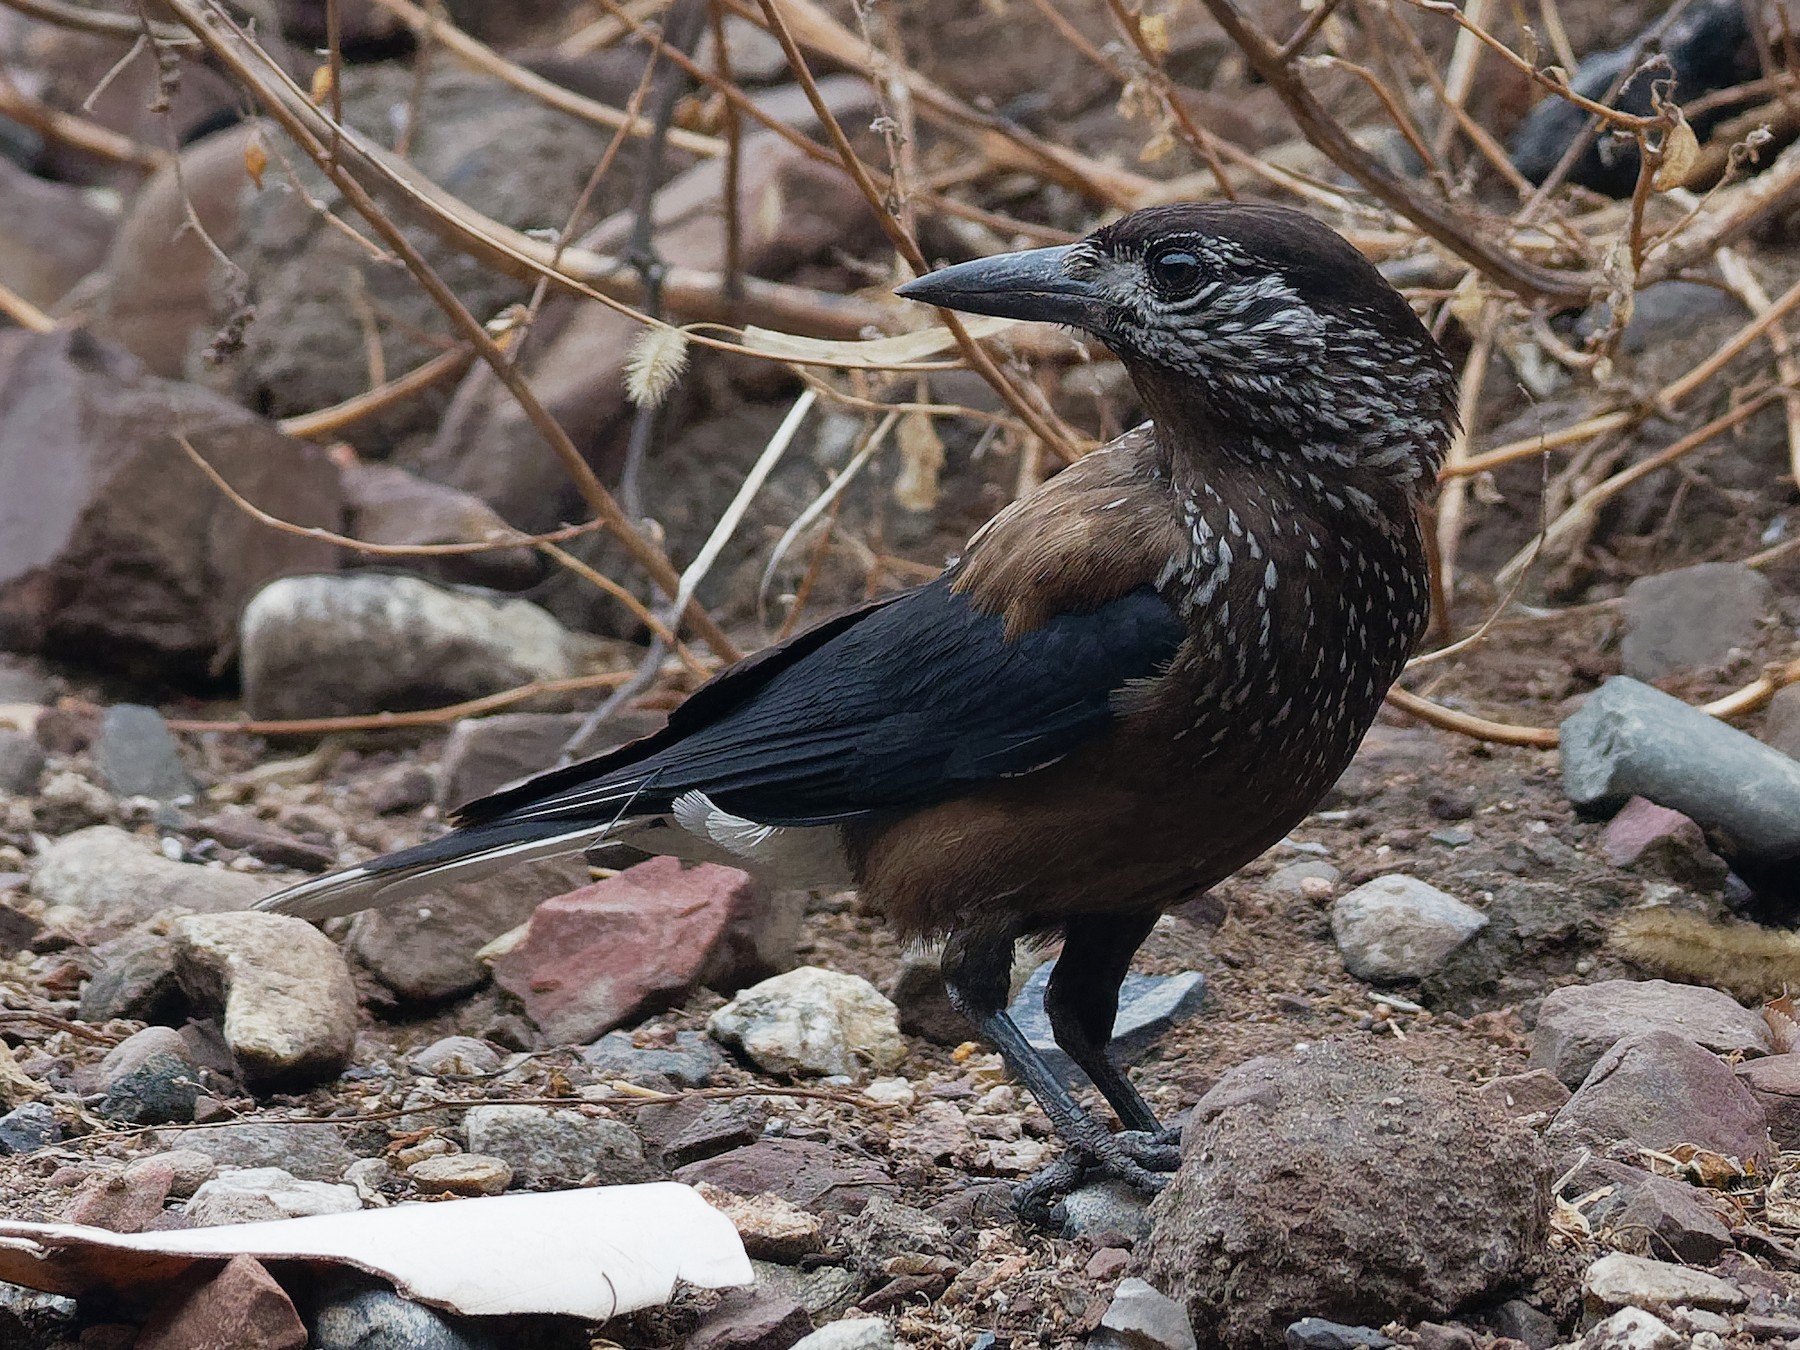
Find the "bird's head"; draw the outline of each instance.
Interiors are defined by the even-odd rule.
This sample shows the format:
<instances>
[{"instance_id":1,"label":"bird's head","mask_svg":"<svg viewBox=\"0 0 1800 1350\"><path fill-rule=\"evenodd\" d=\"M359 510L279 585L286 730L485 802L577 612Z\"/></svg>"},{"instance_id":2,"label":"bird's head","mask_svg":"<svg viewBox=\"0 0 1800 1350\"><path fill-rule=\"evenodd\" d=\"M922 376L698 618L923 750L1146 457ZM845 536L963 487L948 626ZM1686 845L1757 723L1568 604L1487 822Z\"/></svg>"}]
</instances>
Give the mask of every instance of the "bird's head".
<instances>
[{"instance_id":1,"label":"bird's head","mask_svg":"<svg viewBox=\"0 0 1800 1350\"><path fill-rule=\"evenodd\" d=\"M1163 430L1219 453L1242 455L1290 475L1418 489L1433 479L1455 422L1455 377L1447 357L1399 294L1357 250L1333 231L1301 212L1267 205L1217 203L1158 206L1132 213L1073 244L978 259L929 274L898 288L901 296L961 311L1067 324L1094 335L1121 359L1151 415Z\"/></svg>"}]
</instances>

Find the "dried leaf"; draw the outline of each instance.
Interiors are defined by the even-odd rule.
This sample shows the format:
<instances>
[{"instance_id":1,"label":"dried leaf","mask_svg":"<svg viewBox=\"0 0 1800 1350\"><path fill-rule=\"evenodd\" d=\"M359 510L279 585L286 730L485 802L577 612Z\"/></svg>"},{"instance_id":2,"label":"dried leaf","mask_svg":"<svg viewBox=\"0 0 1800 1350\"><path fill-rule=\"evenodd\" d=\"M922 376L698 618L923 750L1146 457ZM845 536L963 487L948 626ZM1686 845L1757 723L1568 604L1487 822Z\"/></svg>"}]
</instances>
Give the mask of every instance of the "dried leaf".
<instances>
[{"instance_id":1,"label":"dried leaf","mask_svg":"<svg viewBox=\"0 0 1800 1350\"><path fill-rule=\"evenodd\" d=\"M1177 142L1169 128L1165 126L1157 131L1139 150L1138 161L1145 163L1152 163L1167 157L1176 148Z\"/></svg>"},{"instance_id":2,"label":"dried leaf","mask_svg":"<svg viewBox=\"0 0 1800 1350\"><path fill-rule=\"evenodd\" d=\"M323 106L329 97L333 87L333 79L332 70L329 64L323 64L315 68L310 81L309 95L314 105Z\"/></svg>"},{"instance_id":3,"label":"dried leaf","mask_svg":"<svg viewBox=\"0 0 1800 1350\"><path fill-rule=\"evenodd\" d=\"M245 170L259 192L263 186L263 176L269 161L267 153L261 141L260 130L254 128L245 145L243 153Z\"/></svg>"},{"instance_id":4,"label":"dried leaf","mask_svg":"<svg viewBox=\"0 0 1800 1350\"><path fill-rule=\"evenodd\" d=\"M1667 191L1684 185L1699 159L1700 147L1696 134L1679 108L1670 108L1675 121L1665 134L1662 145L1662 157L1654 176L1652 186L1659 191Z\"/></svg>"},{"instance_id":5,"label":"dried leaf","mask_svg":"<svg viewBox=\"0 0 1800 1350\"><path fill-rule=\"evenodd\" d=\"M901 469L894 486L894 498L906 510L917 512L930 511L936 506L939 494L939 477L945 461L945 449L929 414L915 411L902 417L896 431L901 460Z\"/></svg>"},{"instance_id":6,"label":"dried leaf","mask_svg":"<svg viewBox=\"0 0 1800 1350\"><path fill-rule=\"evenodd\" d=\"M405 1296L465 1315L564 1314L599 1321L630 1310L668 1303L678 1280L709 1289L750 1284L754 1274L732 1223L687 1186L666 1182L421 1204L269 1222L123 1235L80 1225L0 1221L0 1280L59 1294L162 1290L190 1268L240 1255L354 1267L391 1281Z\"/></svg>"},{"instance_id":7,"label":"dried leaf","mask_svg":"<svg viewBox=\"0 0 1800 1350\"><path fill-rule=\"evenodd\" d=\"M1766 1002L1763 1011L1763 1017L1771 1032L1775 1054L1789 1053L1800 1047L1800 1014L1791 995L1785 993L1779 997Z\"/></svg>"},{"instance_id":8,"label":"dried leaf","mask_svg":"<svg viewBox=\"0 0 1800 1350\"><path fill-rule=\"evenodd\" d=\"M627 397L638 407L659 407L686 368L690 340L682 330L665 326L648 326L638 335L629 354L626 370Z\"/></svg>"},{"instance_id":9,"label":"dried leaf","mask_svg":"<svg viewBox=\"0 0 1800 1350\"><path fill-rule=\"evenodd\" d=\"M787 359L847 368L902 369L954 349L956 341L947 328L937 325L894 336L868 340L820 339L749 326L744 329L742 344L755 352ZM983 316L963 318L964 327L971 337L982 340L1019 324L1018 320Z\"/></svg>"}]
</instances>

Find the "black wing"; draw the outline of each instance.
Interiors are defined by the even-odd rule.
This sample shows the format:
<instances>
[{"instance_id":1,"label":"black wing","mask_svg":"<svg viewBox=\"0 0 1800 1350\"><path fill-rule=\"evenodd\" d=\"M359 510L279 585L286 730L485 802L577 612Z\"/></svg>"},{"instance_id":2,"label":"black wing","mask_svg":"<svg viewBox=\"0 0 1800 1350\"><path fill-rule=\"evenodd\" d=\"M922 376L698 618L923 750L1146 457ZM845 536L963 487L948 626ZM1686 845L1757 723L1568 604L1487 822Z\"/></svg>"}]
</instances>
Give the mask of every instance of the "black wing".
<instances>
[{"instance_id":1,"label":"black wing","mask_svg":"<svg viewBox=\"0 0 1800 1350\"><path fill-rule=\"evenodd\" d=\"M1115 717L1114 696L1131 682L1155 675L1169 662L1187 634L1178 614L1148 585L1088 612L1059 615L1033 631L1009 640L1000 617L983 613L941 579L815 629L784 647L735 666L689 698L663 731L605 756L541 776L465 807L458 822L582 820L666 812L679 794L698 790L735 815L773 825L821 825L944 799L973 783L1031 771L1060 759Z\"/></svg>"}]
</instances>

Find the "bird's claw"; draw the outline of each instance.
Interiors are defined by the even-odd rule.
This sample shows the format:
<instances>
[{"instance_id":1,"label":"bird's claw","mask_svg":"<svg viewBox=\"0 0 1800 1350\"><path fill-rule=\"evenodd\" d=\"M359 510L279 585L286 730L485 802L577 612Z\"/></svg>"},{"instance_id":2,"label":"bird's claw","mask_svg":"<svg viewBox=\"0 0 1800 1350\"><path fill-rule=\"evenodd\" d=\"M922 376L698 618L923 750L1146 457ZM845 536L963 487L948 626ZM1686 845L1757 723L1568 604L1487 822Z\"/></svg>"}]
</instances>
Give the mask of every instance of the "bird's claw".
<instances>
[{"instance_id":1,"label":"bird's claw","mask_svg":"<svg viewBox=\"0 0 1800 1350\"><path fill-rule=\"evenodd\" d=\"M1180 1162L1179 1129L1166 1129L1157 1131L1125 1131L1069 1144L1059 1158L1014 1189L1015 1208L1026 1222L1062 1230L1068 1217L1061 1201L1091 1181L1109 1176L1150 1197L1163 1191Z\"/></svg>"}]
</instances>

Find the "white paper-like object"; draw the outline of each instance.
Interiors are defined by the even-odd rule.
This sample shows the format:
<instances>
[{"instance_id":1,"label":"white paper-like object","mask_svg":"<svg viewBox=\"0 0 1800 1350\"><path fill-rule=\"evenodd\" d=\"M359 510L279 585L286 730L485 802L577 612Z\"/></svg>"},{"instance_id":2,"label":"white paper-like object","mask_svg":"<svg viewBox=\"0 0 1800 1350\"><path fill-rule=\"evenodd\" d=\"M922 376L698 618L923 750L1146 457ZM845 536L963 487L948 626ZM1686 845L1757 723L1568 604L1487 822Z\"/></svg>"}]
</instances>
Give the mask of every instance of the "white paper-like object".
<instances>
[{"instance_id":1,"label":"white paper-like object","mask_svg":"<svg viewBox=\"0 0 1800 1350\"><path fill-rule=\"evenodd\" d=\"M178 1276L197 1263L245 1254L264 1261L294 1260L346 1264L391 1281L404 1296L466 1315L565 1314L595 1320L668 1301L678 1280L707 1289L749 1284L755 1278L733 1223L686 1185L663 1182L395 1206L352 1213L174 1231L124 1234L79 1225L0 1221L0 1280L64 1295L158 1284Z\"/></svg>"}]
</instances>

